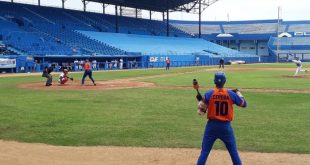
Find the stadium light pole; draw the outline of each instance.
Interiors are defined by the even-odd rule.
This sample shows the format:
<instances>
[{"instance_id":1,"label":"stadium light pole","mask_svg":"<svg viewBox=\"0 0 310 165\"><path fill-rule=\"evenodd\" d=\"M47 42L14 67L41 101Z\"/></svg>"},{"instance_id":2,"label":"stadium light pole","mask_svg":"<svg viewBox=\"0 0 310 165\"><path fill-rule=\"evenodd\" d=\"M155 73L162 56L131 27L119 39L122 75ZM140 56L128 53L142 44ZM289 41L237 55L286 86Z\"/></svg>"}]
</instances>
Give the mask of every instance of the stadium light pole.
<instances>
[{"instance_id":1,"label":"stadium light pole","mask_svg":"<svg viewBox=\"0 0 310 165\"><path fill-rule=\"evenodd\" d=\"M202 15L201 10L201 0L199 0L199 38L201 38L201 13Z\"/></svg>"},{"instance_id":2,"label":"stadium light pole","mask_svg":"<svg viewBox=\"0 0 310 165\"><path fill-rule=\"evenodd\" d=\"M280 6L278 6L278 16L277 31L277 38L276 36L277 40L277 45L276 58L276 62L279 62L279 57L280 43L279 38L280 40L279 34L280 36L279 32L280 34L280 16L281 18L280 14L280 10L281 10Z\"/></svg>"}]
</instances>

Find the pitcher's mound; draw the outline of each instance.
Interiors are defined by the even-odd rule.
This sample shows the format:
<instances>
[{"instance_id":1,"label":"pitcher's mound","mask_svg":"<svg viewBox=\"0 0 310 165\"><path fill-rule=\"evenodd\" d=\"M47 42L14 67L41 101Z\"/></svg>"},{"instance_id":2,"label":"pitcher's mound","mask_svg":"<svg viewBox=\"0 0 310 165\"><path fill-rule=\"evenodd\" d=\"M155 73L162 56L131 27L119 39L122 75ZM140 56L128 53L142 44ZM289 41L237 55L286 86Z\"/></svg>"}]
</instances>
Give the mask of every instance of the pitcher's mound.
<instances>
[{"instance_id":1,"label":"pitcher's mound","mask_svg":"<svg viewBox=\"0 0 310 165\"><path fill-rule=\"evenodd\" d=\"M304 75L290 76L286 75L281 77L288 78L304 78L305 79L310 78L310 75Z\"/></svg>"}]
</instances>

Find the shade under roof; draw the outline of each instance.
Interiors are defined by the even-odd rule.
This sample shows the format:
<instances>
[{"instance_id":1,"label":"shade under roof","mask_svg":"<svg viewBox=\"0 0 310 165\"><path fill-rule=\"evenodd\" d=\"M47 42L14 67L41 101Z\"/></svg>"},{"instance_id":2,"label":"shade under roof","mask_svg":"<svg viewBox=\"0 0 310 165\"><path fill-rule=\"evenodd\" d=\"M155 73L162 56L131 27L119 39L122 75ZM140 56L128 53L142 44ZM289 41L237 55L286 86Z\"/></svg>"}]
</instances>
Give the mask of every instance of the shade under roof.
<instances>
[{"instance_id":1,"label":"shade under roof","mask_svg":"<svg viewBox=\"0 0 310 165\"><path fill-rule=\"evenodd\" d=\"M168 9L174 9L185 4L196 1L197 0L88 0L86 1L92 2L96 2L100 3L116 5L121 6L136 8L141 9L156 11L161 12L165 11Z\"/></svg>"}]
</instances>

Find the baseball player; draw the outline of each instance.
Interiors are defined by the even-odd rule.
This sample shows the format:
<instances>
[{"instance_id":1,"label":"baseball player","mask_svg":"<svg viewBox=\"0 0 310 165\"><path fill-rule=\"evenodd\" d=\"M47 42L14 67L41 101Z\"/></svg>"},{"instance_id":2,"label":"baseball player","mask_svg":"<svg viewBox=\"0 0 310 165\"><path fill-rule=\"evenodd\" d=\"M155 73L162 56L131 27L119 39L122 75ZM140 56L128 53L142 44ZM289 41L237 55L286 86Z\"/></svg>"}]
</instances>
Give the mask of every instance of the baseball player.
<instances>
[{"instance_id":1,"label":"baseball player","mask_svg":"<svg viewBox=\"0 0 310 165\"><path fill-rule=\"evenodd\" d=\"M72 82L73 80L73 78L71 77L69 77L68 70L67 69L63 69L63 71L60 75L58 79L58 82L62 85L63 85L70 79Z\"/></svg>"},{"instance_id":2,"label":"baseball player","mask_svg":"<svg viewBox=\"0 0 310 165\"><path fill-rule=\"evenodd\" d=\"M303 70L302 67L302 63L300 59L298 58L300 57L297 57L293 60L291 61L296 64L297 68L296 67L296 71L294 75L295 76L297 76L299 72L309 72L307 70Z\"/></svg>"},{"instance_id":3,"label":"baseball player","mask_svg":"<svg viewBox=\"0 0 310 165\"><path fill-rule=\"evenodd\" d=\"M42 77L46 77L47 79L45 87L46 86L52 86L52 77L51 72L52 72L54 68L51 66L50 67L46 66L45 69L42 74Z\"/></svg>"},{"instance_id":4,"label":"baseball player","mask_svg":"<svg viewBox=\"0 0 310 165\"><path fill-rule=\"evenodd\" d=\"M206 125L204 134L203 139L201 152L198 160L197 165L205 165L209 154L216 139L222 140L225 144L228 150L234 165L242 165L238 152L235 138L231 124L231 122L233 119L233 104L242 107L246 107L247 103L241 93L237 90L228 90L223 87L226 81L226 77L224 72L216 72L214 78L215 88L206 92L201 102L199 102L198 107L201 112L199 113L202 114L207 113L208 121Z\"/></svg>"},{"instance_id":5,"label":"baseball player","mask_svg":"<svg viewBox=\"0 0 310 165\"><path fill-rule=\"evenodd\" d=\"M224 69L224 58L221 58L219 61L219 69L222 68Z\"/></svg>"},{"instance_id":6,"label":"baseball player","mask_svg":"<svg viewBox=\"0 0 310 165\"><path fill-rule=\"evenodd\" d=\"M82 80L82 85L84 85L84 81L87 76L89 76L89 77L93 83L94 86L96 86L96 84L93 78L92 77L92 72L91 65L88 59L86 59L84 66L84 74Z\"/></svg>"}]
</instances>

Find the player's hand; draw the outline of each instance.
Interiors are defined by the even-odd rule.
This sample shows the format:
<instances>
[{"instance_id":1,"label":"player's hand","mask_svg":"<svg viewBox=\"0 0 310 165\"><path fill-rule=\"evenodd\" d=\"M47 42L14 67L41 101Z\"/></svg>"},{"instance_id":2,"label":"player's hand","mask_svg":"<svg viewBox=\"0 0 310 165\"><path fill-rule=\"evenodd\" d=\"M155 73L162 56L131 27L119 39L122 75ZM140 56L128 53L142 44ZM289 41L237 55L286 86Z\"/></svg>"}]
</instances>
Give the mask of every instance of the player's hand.
<instances>
[{"instance_id":1,"label":"player's hand","mask_svg":"<svg viewBox=\"0 0 310 165\"><path fill-rule=\"evenodd\" d=\"M207 108L206 104L202 101L199 101L198 105L198 109L197 113L202 116L203 115L207 112Z\"/></svg>"}]
</instances>

